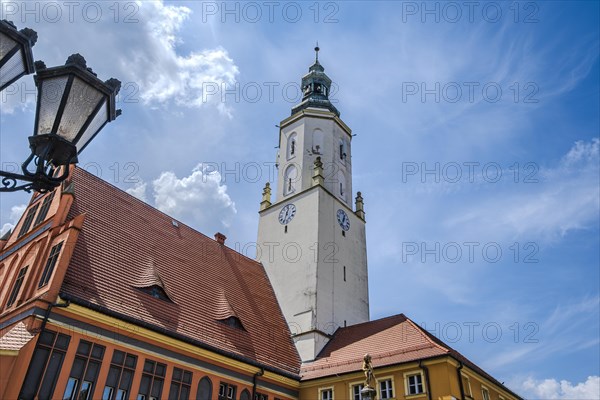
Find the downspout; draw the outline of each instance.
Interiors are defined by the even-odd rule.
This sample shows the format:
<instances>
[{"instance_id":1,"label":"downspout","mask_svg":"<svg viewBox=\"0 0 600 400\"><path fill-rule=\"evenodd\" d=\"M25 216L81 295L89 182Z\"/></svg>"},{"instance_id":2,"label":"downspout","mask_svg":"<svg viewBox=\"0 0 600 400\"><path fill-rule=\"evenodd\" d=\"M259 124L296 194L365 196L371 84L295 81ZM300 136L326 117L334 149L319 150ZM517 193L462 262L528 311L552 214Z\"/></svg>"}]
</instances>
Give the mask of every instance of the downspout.
<instances>
[{"instance_id":1,"label":"downspout","mask_svg":"<svg viewBox=\"0 0 600 400\"><path fill-rule=\"evenodd\" d=\"M419 363L419 368L423 369L425 377L427 394L428 400L432 400L431 385L430 387L429 372L428 367L424 366L422 360L420 360Z\"/></svg>"},{"instance_id":2,"label":"downspout","mask_svg":"<svg viewBox=\"0 0 600 400\"><path fill-rule=\"evenodd\" d=\"M56 307L63 308L67 308L70 304L70 300L65 301L67 302L61 303L58 302L54 303L50 303L47 308L44 315L40 330L40 334L44 332L45 327L50 315L52 308Z\"/></svg>"},{"instance_id":3,"label":"downspout","mask_svg":"<svg viewBox=\"0 0 600 400\"><path fill-rule=\"evenodd\" d=\"M256 396L257 378L264 375L264 369L262 368L257 372L253 375L253 383L252 396L251 400L255 400Z\"/></svg>"},{"instance_id":4,"label":"downspout","mask_svg":"<svg viewBox=\"0 0 600 400\"><path fill-rule=\"evenodd\" d=\"M461 371L464 365L463 365L462 361L459 361L460 364L458 368L457 369L457 376L459 384L460 392L461 396L461 400L465 400L465 396L463 383L462 378Z\"/></svg>"}]
</instances>

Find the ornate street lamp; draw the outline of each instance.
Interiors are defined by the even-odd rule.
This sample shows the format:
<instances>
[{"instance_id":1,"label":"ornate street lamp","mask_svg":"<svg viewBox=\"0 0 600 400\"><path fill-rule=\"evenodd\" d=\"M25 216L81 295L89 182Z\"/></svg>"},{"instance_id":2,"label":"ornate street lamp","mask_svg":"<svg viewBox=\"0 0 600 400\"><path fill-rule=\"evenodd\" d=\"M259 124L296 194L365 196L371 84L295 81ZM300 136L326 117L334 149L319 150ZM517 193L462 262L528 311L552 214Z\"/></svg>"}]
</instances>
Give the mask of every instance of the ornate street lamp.
<instances>
[{"instance_id":1,"label":"ornate street lamp","mask_svg":"<svg viewBox=\"0 0 600 400\"><path fill-rule=\"evenodd\" d=\"M18 31L15 25L10 21L2 20L0 23L0 92L23 76L34 72L34 65L32 52L32 48L37 40L37 33L33 30L26 28Z\"/></svg>"},{"instance_id":2,"label":"ornate street lamp","mask_svg":"<svg viewBox=\"0 0 600 400\"><path fill-rule=\"evenodd\" d=\"M0 192L6 192L19 190L45 192L59 185L68 176L69 170L68 165L77 162L77 156L108 122L113 121L122 111L115 109L115 97L118 93L121 83L116 79L112 78L105 82L101 81L91 69L87 67L85 59L79 53L69 56L64 66L48 68L40 61L35 63L36 72L35 83L38 89L34 135L29 138L31 153L22 165L22 175L0 171L2 186ZM28 170L32 162L35 166L35 172ZM19 185L18 180L29 182Z\"/></svg>"}]
</instances>

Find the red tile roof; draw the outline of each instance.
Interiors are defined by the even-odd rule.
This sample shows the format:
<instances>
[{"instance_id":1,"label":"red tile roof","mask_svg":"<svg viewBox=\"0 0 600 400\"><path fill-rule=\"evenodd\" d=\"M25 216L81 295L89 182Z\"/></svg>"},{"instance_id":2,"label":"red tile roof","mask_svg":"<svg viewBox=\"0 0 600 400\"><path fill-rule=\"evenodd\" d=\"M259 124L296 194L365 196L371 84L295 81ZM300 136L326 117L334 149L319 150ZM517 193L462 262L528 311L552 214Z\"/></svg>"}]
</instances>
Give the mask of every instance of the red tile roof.
<instances>
[{"instance_id":1,"label":"red tile roof","mask_svg":"<svg viewBox=\"0 0 600 400\"><path fill-rule=\"evenodd\" d=\"M61 291L61 295L85 305L139 322L158 330L273 370L295 376L299 373L300 360L272 288L262 265L236 252L181 223L174 224L172 218L87 172L77 168L73 174L75 197L69 213L69 218L85 213L85 221L77 242ZM152 286L162 287L172 302L155 298L138 288ZM228 316L236 316L241 322L243 330L219 321Z\"/></svg>"},{"instance_id":2,"label":"red tile roof","mask_svg":"<svg viewBox=\"0 0 600 400\"><path fill-rule=\"evenodd\" d=\"M314 361L303 363L301 370L301 377L303 381L358 371L362 369L363 356L367 353L371 354L373 366L377 368L392 365L422 360L442 356L450 356L475 371L482 376L520 398L494 378L457 351L450 347L402 314L392 316L338 329L333 336Z\"/></svg>"},{"instance_id":3,"label":"red tile roof","mask_svg":"<svg viewBox=\"0 0 600 400\"><path fill-rule=\"evenodd\" d=\"M22 322L20 322L15 325L7 332L3 334L0 338L0 350L13 351L18 351L30 341L34 336L28 331L26 325Z\"/></svg>"}]
</instances>

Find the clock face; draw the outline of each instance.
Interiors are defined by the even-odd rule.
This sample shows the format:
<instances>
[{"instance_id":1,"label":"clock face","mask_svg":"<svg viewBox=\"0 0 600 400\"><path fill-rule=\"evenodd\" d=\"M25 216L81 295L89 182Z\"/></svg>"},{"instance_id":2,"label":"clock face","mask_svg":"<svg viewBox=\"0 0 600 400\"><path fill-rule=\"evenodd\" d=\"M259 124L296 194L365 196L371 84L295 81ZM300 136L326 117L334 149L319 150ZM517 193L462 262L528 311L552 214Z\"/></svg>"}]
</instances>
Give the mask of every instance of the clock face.
<instances>
[{"instance_id":1,"label":"clock face","mask_svg":"<svg viewBox=\"0 0 600 400\"><path fill-rule=\"evenodd\" d=\"M348 231L350 227L350 221L348 216L345 211L344 211L340 209L337 212L337 221L344 231Z\"/></svg>"},{"instance_id":2,"label":"clock face","mask_svg":"<svg viewBox=\"0 0 600 400\"><path fill-rule=\"evenodd\" d=\"M281 209L278 219L281 224L287 224L292 220L296 213L296 208L294 204L288 204Z\"/></svg>"}]
</instances>

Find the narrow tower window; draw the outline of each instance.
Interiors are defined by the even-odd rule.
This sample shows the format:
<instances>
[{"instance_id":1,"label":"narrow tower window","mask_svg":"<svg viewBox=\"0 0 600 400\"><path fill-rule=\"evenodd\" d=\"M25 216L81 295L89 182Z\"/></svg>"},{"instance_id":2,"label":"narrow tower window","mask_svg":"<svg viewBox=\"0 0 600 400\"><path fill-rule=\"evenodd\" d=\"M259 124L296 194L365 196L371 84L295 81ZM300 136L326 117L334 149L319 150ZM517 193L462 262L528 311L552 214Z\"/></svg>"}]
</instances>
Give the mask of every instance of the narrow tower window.
<instances>
[{"instance_id":1,"label":"narrow tower window","mask_svg":"<svg viewBox=\"0 0 600 400\"><path fill-rule=\"evenodd\" d=\"M294 132L289 135L287 139L287 148L286 155L288 160L294 157L295 157L297 149L296 150L297 144L297 134Z\"/></svg>"},{"instance_id":2,"label":"narrow tower window","mask_svg":"<svg viewBox=\"0 0 600 400\"><path fill-rule=\"evenodd\" d=\"M292 194L295 190L295 186L297 178L297 168L293 165L289 165L287 169L285 170L284 179L284 195Z\"/></svg>"},{"instance_id":3,"label":"narrow tower window","mask_svg":"<svg viewBox=\"0 0 600 400\"><path fill-rule=\"evenodd\" d=\"M343 279L345 283L346 281L346 266L343 266Z\"/></svg>"}]
</instances>

